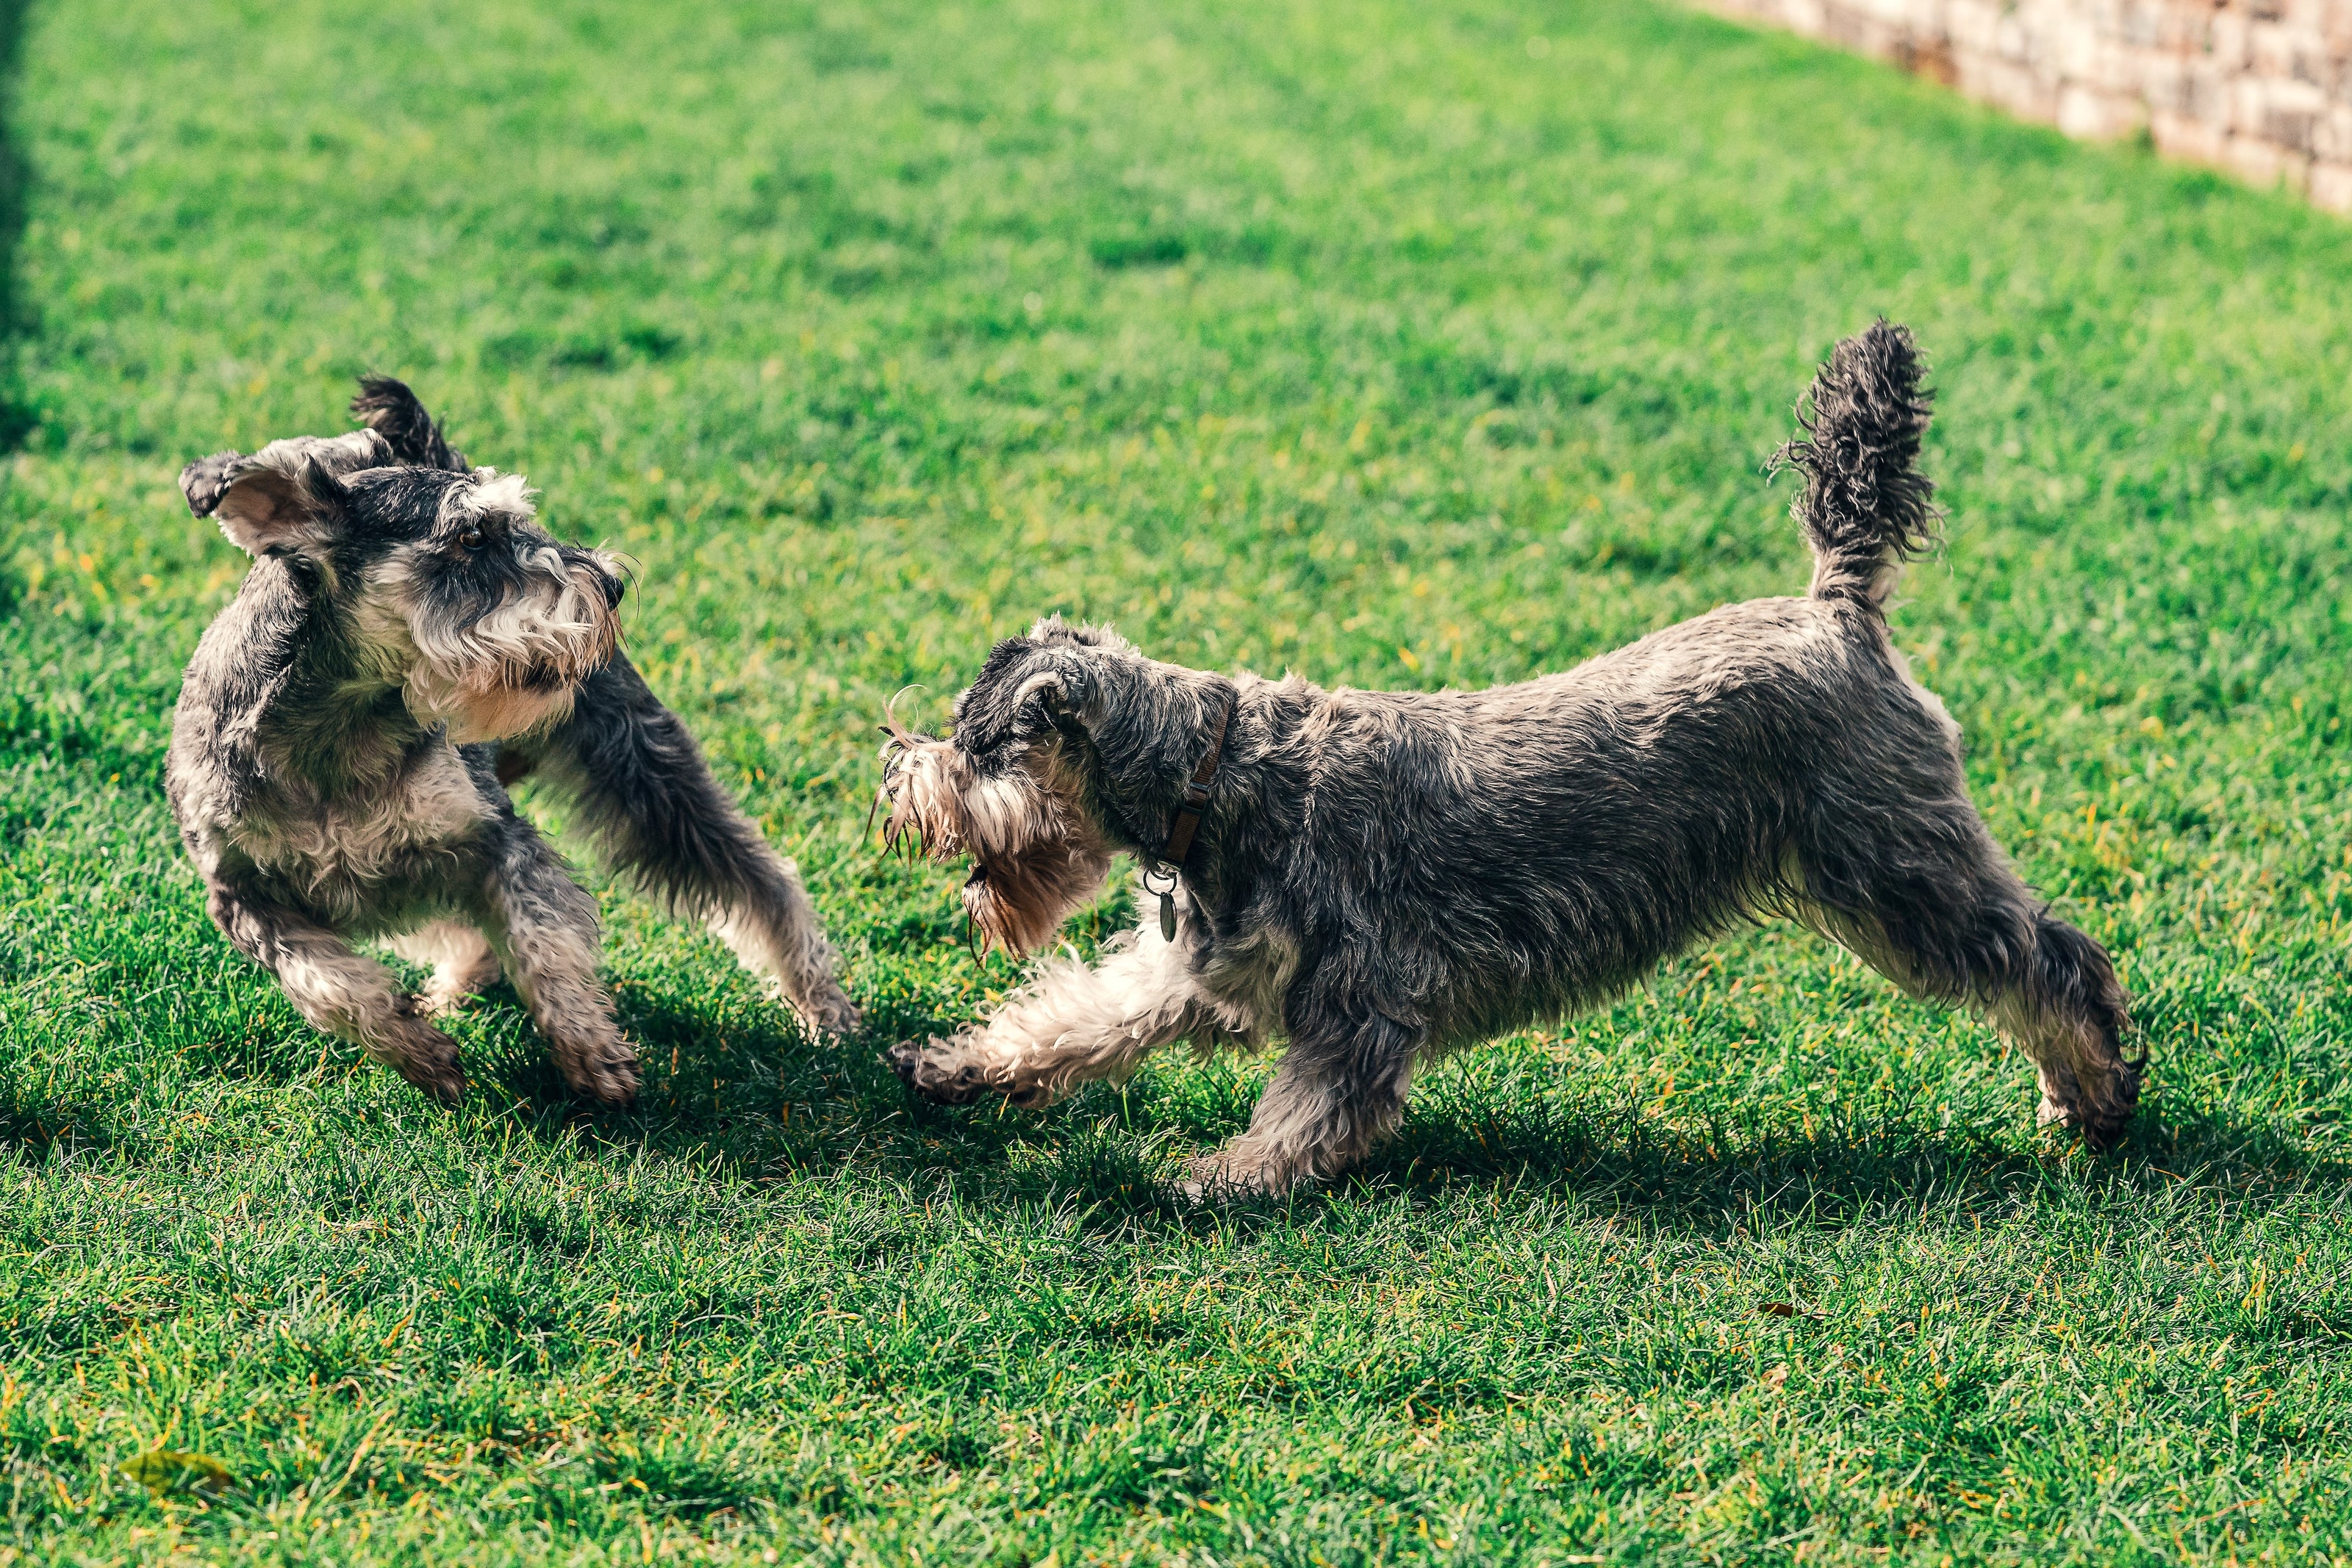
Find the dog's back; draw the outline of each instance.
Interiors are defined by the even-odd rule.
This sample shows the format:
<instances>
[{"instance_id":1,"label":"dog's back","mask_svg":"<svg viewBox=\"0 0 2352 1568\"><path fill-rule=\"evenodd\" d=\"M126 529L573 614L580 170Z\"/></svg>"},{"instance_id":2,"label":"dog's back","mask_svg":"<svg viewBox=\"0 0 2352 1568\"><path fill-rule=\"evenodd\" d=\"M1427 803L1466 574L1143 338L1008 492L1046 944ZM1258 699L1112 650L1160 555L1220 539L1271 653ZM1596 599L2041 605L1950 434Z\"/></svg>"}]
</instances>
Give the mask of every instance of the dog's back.
<instances>
[{"instance_id":1,"label":"dog's back","mask_svg":"<svg viewBox=\"0 0 2352 1568\"><path fill-rule=\"evenodd\" d=\"M1420 998L1445 1034L1475 1038L1611 995L1664 956L1748 914L1791 906L1806 896L1800 869L1821 823L1967 808L1956 739L1939 706L1912 683L1874 623L1846 604L1784 597L1728 605L1553 675L1486 691L1410 694L1293 689L1302 719L1284 747L1304 759L1301 857L1319 865L1318 924L1341 942L1372 905L1405 947L1479 956L1426 966L1438 991Z\"/></svg>"},{"instance_id":2,"label":"dog's back","mask_svg":"<svg viewBox=\"0 0 2352 1568\"><path fill-rule=\"evenodd\" d=\"M2110 1140L2133 1113L2139 1069L2119 1054L2126 1003L2105 953L2048 910L2012 870L1967 799L1956 728L1891 646L1883 612L1905 559L1934 541L1933 488L1915 466L1928 409L1909 334L1883 322L1838 347L1815 382L1803 435L1780 453L1807 480L1794 508L1816 555L1811 594L1727 606L1554 676L1479 693L1381 694L1209 674L1151 662L1108 632L1048 622L999 645L960 706L953 740L903 739L889 779L894 827L919 834L932 853L979 851L971 889L1049 886L1034 870L1126 846L1170 872L1158 933L1149 924L1092 967L1052 965L980 1028L892 1054L893 1066L922 1093L959 1102L992 1089L1027 1104L1127 1070L1159 1043L1288 1035L1290 1045L1245 1134L1195 1166L1202 1186L1269 1191L1346 1167L1396 1124L1419 1060L1604 998L1737 917L1779 911L1802 918L1914 994L1974 1005L2038 1065L2045 1117ZM1055 882L1028 927L1048 933L1097 874Z\"/></svg>"},{"instance_id":3,"label":"dog's back","mask_svg":"<svg viewBox=\"0 0 2352 1568\"><path fill-rule=\"evenodd\" d=\"M1425 998L1451 1032L1480 1035L1607 995L1685 945L1748 913L1808 905L1816 895L1805 871L1821 822L1875 815L1897 837L1924 813L1972 812L1968 806L1957 732L1939 703L1915 684L1887 639L1883 612L1906 559L1934 544L1940 515L1916 461L1930 410L1916 345L1907 329L1883 321L1839 344L1814 383L1803 435L1775 456L1806 479L1791 508L1816 556L1810 594L1728 604L1550 676L1484 691L1402 694L1297 689L1308 715L1297 744L1316 758L1307 830L1352 902L1370 899L1427 927L1408 940L1482 950L1483 963L1428 965L1449 994Z\"/></svg>"}]
</instances>

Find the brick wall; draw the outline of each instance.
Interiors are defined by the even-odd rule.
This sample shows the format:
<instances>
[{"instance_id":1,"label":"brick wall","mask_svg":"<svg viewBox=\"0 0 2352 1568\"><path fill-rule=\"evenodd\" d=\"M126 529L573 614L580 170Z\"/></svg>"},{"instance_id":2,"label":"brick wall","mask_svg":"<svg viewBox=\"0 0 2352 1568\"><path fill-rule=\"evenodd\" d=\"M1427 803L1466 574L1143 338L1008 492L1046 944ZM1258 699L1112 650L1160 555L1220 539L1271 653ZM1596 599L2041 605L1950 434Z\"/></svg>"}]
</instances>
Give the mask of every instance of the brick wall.
<instances>
[{"instance_id":1,"label":"brick wall","mask_svg":"<svg viewBox=\"0 0 2352 1568\"><path fill-rule=\"evenodd\" d=\"M2147 131L2164 153L2226 168L2260 184L2285 183L2331 210L2352 213L2352 0L1701 0L1718 12L1775 24L1897 63L2021 116L2054 124L2072 136L2105 139Z\"/></svg>"}]
</instances>

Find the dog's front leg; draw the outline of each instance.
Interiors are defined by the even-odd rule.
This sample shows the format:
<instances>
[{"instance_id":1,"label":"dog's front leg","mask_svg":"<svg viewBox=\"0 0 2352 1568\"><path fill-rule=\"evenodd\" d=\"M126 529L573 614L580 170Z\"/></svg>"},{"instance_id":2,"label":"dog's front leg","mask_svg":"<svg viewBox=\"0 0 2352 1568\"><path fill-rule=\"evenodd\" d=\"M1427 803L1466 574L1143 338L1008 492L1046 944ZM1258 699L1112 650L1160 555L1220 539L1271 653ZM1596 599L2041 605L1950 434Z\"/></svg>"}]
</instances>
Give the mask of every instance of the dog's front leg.
<instances>
[{"instance_id":1,"label":"dog's front leg","mask_svg":"<svg viewBox=\"0 0 2352 1568\"><path fill-rule=\"evenodd\" d=\"M542 739L506 743L500 763L530 768L576 801L583 827L603 842L612 867L682 910L701 915L719 938L815 1031L845 1036L858 1028L859 1011L839 984L837 958L794 864L776 852L711 774L701 751L682 722L657 700L625 656L615 656L584 688L572 718Z\"/></svg>"},{"instance_id":2,"label":"dog's front leg","mask_svg":"<svg viewBox=\"0 0 2352 1568\"><path fill-rule=\"evenodd\" d=\"M359 1045L428 1095L452 1105L461 1099L467 1087L456 1041L428 1022L389 969L357 952L337 933L263 896L216 883L209 890L209 912L232 944L271 973L305 1019L322 1030Z\"/></svg>"},{"instance_id":3,"label":"dog's front leg","mask_svg":"<svg viewBox=\"0 0 2352 1568\"><path fill-rule=\"evenodd\" d=\"M1329 1177L1355 1164L1395 1127L1403 1112L1420 1039L1418 1031L1376 1012L1368 1019L1294 1019L1292 1043L1255 1111L1249 1129L1219 1150L1193 1161L1188 1190L1196 1196L1279 1194L1303 1181Z\"/></svg>"},{"instance_id":4,"label":"dog's front leg","mask_svg":"<svg viewBox=\"0 0 2352 1568\"><path fill-rule=\"evenodd\" d=\"M517 821L486 883L486 925L490 940L572 1092L600 1103L625 1107L634 1103L640 1081L635 1051L616 1024L610 998L596 977L601 932L593 897L573 882L553 853L528 825Z\"/></svg>"},{"instance_id":5,"label":"dog's front leg","mask_svg":"<svg viewBox=\"0 0 2352 1568\"><path fill-rule=\"evenodd\" d=\"M1068 961L1051 966L1004 1002L986 1022L924 1048L904 1041L887 1054L901 1080L932 1101L960 1105L992 1092L1025 1106L1045 1103L1086 1081L1126 1076L1153 1049L1220 1022L1220 1010L1199 988L1181 951L1154 933L1136 933L1129 943L1093 967Z\"/></svg>"}]
</instances>

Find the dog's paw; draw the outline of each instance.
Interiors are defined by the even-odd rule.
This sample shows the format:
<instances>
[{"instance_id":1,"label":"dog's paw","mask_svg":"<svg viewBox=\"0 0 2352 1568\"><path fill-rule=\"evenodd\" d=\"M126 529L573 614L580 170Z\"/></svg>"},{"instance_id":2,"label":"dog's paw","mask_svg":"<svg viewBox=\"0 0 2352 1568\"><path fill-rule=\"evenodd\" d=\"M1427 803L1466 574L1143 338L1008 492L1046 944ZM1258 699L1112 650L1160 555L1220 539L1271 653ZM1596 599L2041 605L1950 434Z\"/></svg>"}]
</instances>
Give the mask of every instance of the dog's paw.
<instances>
[{"instance_id":1,"label":"dog's paw","mask_svg":"<svg viewBox=\"0 0 2352 1568\"><path fill-rule=\"evenodd\" d=\"M804 1018L820 1034L835 1039L845 1039L855 1034L862 1025L862 1009L844 992L835 986L810 999L812 1004L802 1009Z\"/></svg>"},{"instance_id":2,"label":"dog's paw","mask_svg":"<svg viewBox=\"0 0 2352 1568\"><path fill-rule=\"evenodd\" d=\"M427 1018L450 1018L462 1013L477 993L469 989L442 987L436 984L428 984L425 989L415 995L414 1005L418 1014Z\"/></svg>"},{"instance_id":3,"label":"dog's paw","mask_svg":"<svg viewBox=\"0 0 2352 1568\"><path fill-rule=\"evenodd\" d=\"M2045 1079L2044 1094L2036 1118L2042 1125L2061 1124L2080 1135L2088 1148L2104 1151L2117 1144L2136 1113L2145 1061L2116 1061L2095 1079L2054 1085Z\"/></svg>"},{"instance_id":4,"label":"dog's paw","mask_svg":"<svg viewBox=\"0 0 2352 1568\"><path fill-rule=\"evenodd\" d=\"M442 1105L454 1107L463 1100L467 1086L457 1041L424 1019L417 998L403 998L406 1007L397 1013L389 1027L389 1038L375 1040L371 1049L412 1085Z\"/></svg>"},{"instance_id":5,"label":"dog's paw","mask_svg":"<svg viewBox=\"0 0 2352 1568\"><path fill-rule=\"evenodd\" d=\"M410 1066L398 1069L404 1080L444 1107L454 1108L462 1103L468 1085L463 1069L454 1060L442 1068L420 1070Z\"/></svg>"},{"instance_id":6,"label":"dog's paw","mask_svg":"<svg viewBox=\"0 0 2352 1568\"><path fill-rule=\"evenodd\" d=\"M947 1105L970 1104L989 1089L978 1069L969 1063L949 1066L912 1041L901 1041L885 1052L885 1060L904 1084L931 1103Z\"/></svg>"},{"instance_id":7,"label":"dog's paw","mask_svg":"<svg viewBox=\"0 0 2352 1568\"><path fill-rule=\"evenodd\" d=\"M807 989L790 988L781 979L771 976L763 982L767 998L782 1005L822 1042L836 1042L852 1037L862 1025L862 1009L829 977Z\"/></svg>"},{"instance_id":8,"label":"dog's paw","mask_svg":"<svg viewBox=\"0 0 2352 1568\"><path fill-rule=\"evenodd\" d=\"M572 1093L610 1110L627 1110L635 1104L641 1082L640 1068L635 1053L625 1045L608 1045L558 1063Z\"/></svg>"},{"instance_id":9,"label":"dog's paw","mask_svg":"<svg viewBox=\"0 0 2352 1568\"><path fill-rule=\"evenodd\" d=\"M1280 1195L1294 1186L1297 1179L1229 1147L1192 1158L1184 1166L1185 1176L1176 1183L1176 1191L1187 1200L1198 1204L1211 1204Z\"/></svg>"}]
</instances>

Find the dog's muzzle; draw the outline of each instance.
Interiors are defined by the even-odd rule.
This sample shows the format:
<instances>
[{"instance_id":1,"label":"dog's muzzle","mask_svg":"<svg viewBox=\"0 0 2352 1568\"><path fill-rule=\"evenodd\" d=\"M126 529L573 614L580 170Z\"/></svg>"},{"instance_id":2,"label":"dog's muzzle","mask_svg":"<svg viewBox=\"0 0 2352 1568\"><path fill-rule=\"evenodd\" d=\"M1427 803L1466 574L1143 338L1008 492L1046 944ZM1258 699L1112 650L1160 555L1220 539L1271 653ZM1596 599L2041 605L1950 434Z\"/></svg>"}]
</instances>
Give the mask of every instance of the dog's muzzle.
<instances>
[{"instance_id":1,"label":"dog's muzzle","mask_svg":"<svg viewBox=\"0 0 2352 1568\"><path fill-rule=\"evenodd\" d=\"M457 743L509 738L547 727L567 717L579 685L611 657L620 638L617 608L625 585L599 557L584 553L568 561L551 547L541 553L541 569L525 586L463 628L416 639L420 659L404 684L404 699L419 721L442 723Z\"/></svg>"}]
</instances>

